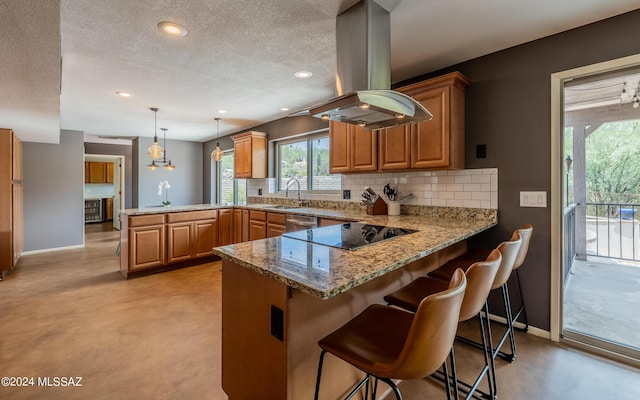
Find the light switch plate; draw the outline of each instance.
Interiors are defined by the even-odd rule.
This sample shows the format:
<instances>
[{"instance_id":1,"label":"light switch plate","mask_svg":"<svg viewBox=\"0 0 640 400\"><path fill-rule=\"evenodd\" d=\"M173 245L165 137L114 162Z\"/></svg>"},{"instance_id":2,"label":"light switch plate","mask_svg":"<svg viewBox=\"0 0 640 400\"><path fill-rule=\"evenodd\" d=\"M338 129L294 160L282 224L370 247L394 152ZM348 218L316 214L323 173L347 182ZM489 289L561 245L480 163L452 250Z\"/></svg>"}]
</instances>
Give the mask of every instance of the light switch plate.
<instances>
[{"instance_id":1,"label":"light switch plate","mask_svg":"<svg viewBox=\"0 0 640 400\"><path fill-rule=\"evenodd\" d=\"M538 207L547 208L547 191L520 191L520 207Z\"/></svg>"}]
</instances>

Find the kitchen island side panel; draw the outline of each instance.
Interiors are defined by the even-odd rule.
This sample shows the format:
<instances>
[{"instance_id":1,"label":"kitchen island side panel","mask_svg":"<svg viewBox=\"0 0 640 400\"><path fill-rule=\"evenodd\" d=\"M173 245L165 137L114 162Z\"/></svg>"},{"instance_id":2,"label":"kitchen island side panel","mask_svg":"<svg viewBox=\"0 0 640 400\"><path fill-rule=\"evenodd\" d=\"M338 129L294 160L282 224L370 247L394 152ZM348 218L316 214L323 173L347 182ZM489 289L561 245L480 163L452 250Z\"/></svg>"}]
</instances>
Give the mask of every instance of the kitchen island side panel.
<instances>
[{"instance_id":1,"label":"kitchen island side panel","mask_svg":"<svg viewBox=\"0 0 640 400\"><path fill-rule=\"evenodd\" d=\"M328 299L324 299L298 291L257 272L223 259L223 296L222 301L223 313L222 364L223 388L231 400L248 398L255 399L300 399L313 398L320 349L317 344L320 339L354 317L371 304L383 304L383 296L400 288L419 276L423 276L466 250L466 243L463 241ZM362 376L361 372L329 354L325 359L320 400L343 398ZM270 308L272 304L284 310L284 339L281 343L270 334Z\"/></svg>"}]
</instances>

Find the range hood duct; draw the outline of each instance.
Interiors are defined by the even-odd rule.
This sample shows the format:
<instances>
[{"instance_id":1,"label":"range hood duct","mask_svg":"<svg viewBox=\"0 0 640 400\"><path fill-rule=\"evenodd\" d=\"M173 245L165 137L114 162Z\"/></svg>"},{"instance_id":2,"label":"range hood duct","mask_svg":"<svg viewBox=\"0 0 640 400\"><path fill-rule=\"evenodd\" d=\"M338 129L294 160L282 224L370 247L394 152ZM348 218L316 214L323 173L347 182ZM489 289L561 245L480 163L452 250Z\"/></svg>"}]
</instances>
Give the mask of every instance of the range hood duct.
<instances>
[{"instance_id":1,"label":"range hood duct","mask_svg":"<svg viewBox=\"0 0 640 400\"><path fill-rule=\"evenodd\" d=\"M336 92L338 97L324 104L312 107L308 112L315 117L359 125L367 130L372 130L418 122L431 119L432 115L419 103L409 96L402 93L390 90L390 13L372 0L362 0L338 16L336 21L337 67Z\"/></svg>"}]
</instances>

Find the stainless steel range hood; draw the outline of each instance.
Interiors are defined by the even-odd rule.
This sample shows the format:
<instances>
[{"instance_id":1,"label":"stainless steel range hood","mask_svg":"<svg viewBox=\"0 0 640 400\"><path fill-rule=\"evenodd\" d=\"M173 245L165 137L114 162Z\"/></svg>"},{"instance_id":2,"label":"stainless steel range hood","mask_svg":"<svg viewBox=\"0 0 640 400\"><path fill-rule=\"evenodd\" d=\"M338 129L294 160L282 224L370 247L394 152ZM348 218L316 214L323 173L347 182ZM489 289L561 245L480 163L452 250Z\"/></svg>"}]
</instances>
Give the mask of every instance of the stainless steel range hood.
<instances>
[{"instance_id":1,"label":"stainless steel range hood","mask_svg":"<svg viewBox=\"0 0 640 400\"><path fill-rule=\"evenodd\" d=\"M432 115L419 103L409 96L390 90L390 21L389 12L372 0L362 0L338 16L336 23L337 55L337 75L336 90L338 97L324 104L312 107L308 112L315 117L359 125L365 129L372 130L422 121L431 119Z\"/></svg>"}]
</instances>

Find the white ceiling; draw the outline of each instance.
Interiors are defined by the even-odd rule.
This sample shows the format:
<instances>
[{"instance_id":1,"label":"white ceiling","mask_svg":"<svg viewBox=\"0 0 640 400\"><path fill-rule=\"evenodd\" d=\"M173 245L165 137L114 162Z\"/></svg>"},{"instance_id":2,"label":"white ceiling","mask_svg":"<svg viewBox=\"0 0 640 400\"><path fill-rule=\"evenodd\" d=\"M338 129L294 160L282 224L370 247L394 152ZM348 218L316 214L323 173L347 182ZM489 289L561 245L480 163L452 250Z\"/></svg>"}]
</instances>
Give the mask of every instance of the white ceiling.
<instances>
[{"instance_id":1,"label":"white ceiling","mask_svg":"<svg viewBox=\"0 0 640 400\"><path fill-rule=\"evenodd\" d=\"M158 127L168 127L167 139L205 141L216 137L215 117L221 117L220 134L233 133L280 117L334 97L335 75L335 16L358 0L113 0L97 1L75 0L0 0L0 48L3 59L0 69L0 85L11 95L0 98L0 126L13 128L23 141L59 143L59 129L79 130L88 135L122 137L153 136L154 122L150 107L158 107ZM512 0L378 0L379 4L391 11L391 60L392 82L396 82L519 44L639 8L638 0L540 0L535 3ZM189 31L185 37L168 37L157 30L157 23L166 20L179 23ZM311 70L314 76L304 81L292 76L296 70ZM130 98L117 97L116 90L132 93ZM217 109L229 110L227 114L218 114ZM60 55L64 59L60 73Z\"/></svg>"}]
</instances>

